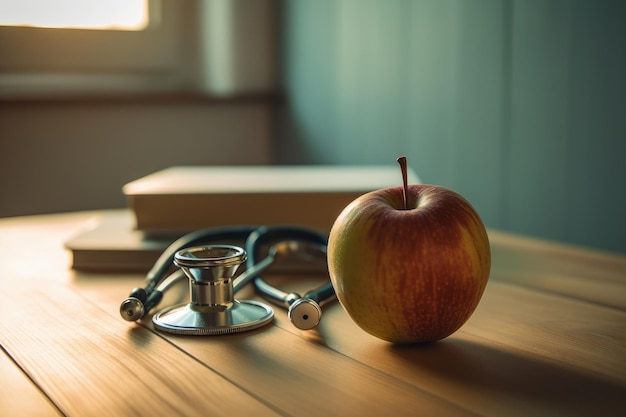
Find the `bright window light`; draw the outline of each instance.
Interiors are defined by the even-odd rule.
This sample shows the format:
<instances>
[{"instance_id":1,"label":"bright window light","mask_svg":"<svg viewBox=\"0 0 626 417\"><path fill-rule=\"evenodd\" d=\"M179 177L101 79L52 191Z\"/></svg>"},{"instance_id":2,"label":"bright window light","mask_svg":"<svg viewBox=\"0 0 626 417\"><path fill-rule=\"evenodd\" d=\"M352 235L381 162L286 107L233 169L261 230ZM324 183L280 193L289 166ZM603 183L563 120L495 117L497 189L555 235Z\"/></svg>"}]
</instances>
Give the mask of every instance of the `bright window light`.
<instances>
[{"instance_id":1,"label":"bright window light","mask_svg":"<svg viewBox=\"0 0 626 417\"><path fill-rule=\"evenodd\" d=\"M148 24L148 0L0 0L0 25L11 26L24 26L54 28L69 28L115 30L144 30Z\"/></svg>"}]
</instances>

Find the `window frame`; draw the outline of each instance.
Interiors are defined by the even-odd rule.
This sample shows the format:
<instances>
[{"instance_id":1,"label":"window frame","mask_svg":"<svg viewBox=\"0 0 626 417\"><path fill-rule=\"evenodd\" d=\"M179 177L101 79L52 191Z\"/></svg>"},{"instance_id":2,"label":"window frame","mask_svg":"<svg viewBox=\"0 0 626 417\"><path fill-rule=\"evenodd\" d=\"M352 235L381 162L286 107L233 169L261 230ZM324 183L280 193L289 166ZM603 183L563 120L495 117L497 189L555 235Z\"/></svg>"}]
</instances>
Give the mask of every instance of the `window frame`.
<instances>
[{"instance_id":1,"label":"window frame","mask_svg":"<svg viewBox=\"0 0 626 417\"><path fill-rule=\"evenodd\" d=\"M88 95L167 92L199 92L211 95L227 95L269 92L275 88L276 58L276 36L277 0L149 0L150 21L147 28L139 31L20 27L0 26L0 98L77 94ZM214 25L216 16L226 18L226 24ZM232 71L245 66L245 71Z\"/></svg>"}]
</instances>

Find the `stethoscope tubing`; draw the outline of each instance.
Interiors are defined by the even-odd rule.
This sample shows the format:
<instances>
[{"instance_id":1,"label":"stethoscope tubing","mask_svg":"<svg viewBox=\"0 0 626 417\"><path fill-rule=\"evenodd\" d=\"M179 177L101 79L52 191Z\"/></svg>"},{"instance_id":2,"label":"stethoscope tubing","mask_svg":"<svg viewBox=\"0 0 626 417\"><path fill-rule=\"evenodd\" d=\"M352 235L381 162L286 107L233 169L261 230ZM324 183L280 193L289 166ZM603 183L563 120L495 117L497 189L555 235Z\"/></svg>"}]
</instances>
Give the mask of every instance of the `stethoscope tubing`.
<instances>
[{"instance_id":1,"label":"stethoscope tubing","mask_svg":"<svg viewBox=\"0 0 626 417\"><path fill-rule=\"evenodd\" d=\"M325 235L312 230L293 226L262 226L251 232L246 241L245 249L248 255L246 262L247 269L252 269L257 264L262 248L271 245L284 241L298 242L317 245L325 254L328 241L328 237ZM265 296L272 301L280 303L288 308L291 304L290 299L290 294L275 287L270 285L261 276L256 276L253 280L255 287L259 293ZM307 292L303 298L308 298L320 303L334 296L334 291L330 281L322 286Z\"/></svg>"},{"instance_id":2,"label":"stethoscope tubing","mask_svg":"<svg viewBox=\"0 0 626 417\"><path fill-rule=\"evenodd\" d=\"M317 288L308 291L302 296L295 292L288 293L268 284L261 276L257 276L252 279L257 292L272 302L288 309L288 316L291 322L297 327L304 330L312 329L319 324L322 313L321 305L335 298L334 289L330 281ZM248 255L246 262L248 268L251 269L259 263L258 258L263 247L269 245L273 246L282 242L296 242L316 245L317 249L326 254L327 250L328 236L309 229L291 226L264 226L254 230L247 239L245 248ZM273 256L270 249L267 259Z\"/></svg>"}]
</instances>

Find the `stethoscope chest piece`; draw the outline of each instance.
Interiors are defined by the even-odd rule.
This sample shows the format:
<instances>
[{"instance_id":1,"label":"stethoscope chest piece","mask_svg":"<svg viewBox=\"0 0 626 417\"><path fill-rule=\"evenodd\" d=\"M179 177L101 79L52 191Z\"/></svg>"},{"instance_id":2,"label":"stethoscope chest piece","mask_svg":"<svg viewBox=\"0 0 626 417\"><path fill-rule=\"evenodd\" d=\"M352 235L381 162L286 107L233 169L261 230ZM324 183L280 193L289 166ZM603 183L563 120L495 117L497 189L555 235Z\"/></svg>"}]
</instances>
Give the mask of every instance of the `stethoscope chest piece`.
<instances>
[{"instance_id":1,"label":"stethoscope chest piece","mask_svg":"<svg viewBox=\"0 0 626 417\"><path fill-rule=\"evenodd\" d=\"M246 252L240 247L229 245L214 245L187 248L177 252L173 262L189 277L191 301L187 304L166 308L153 316L153 323L156 329L165 332L184 335L215 335L235 333L256 329L271 322L274 315L273 308L263 303L251 300L238 300L234 299L233 279L238 268L246 259Z\"/></svg>"}]
</instances>

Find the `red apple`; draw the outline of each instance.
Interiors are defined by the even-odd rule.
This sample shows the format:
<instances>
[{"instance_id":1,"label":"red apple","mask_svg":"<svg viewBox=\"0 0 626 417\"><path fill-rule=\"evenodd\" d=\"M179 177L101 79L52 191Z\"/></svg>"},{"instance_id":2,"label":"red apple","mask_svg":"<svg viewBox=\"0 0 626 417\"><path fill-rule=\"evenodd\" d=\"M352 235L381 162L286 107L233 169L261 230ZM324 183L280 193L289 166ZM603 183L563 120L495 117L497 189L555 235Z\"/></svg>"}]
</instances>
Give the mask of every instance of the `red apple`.
<instances>
[{"instance_id":1,"label":"red apple","mask_svg":"<svg viewBox=\"0 0 626 417\"><path fill-rule=\"evenodd\" d=\"M490 247L487 234L481 218L467 200L452 190L436 185L408 185L404 187L387 188L362 195L346 207L332 226L328 244L328 264L331 279L339 301L354 322L367 332L379 338L396 343L410 343L434 341L449 336L467 321L479 303L489 277L491 261Z\"/></svg>"}]
</instances>

